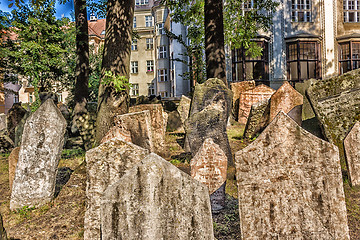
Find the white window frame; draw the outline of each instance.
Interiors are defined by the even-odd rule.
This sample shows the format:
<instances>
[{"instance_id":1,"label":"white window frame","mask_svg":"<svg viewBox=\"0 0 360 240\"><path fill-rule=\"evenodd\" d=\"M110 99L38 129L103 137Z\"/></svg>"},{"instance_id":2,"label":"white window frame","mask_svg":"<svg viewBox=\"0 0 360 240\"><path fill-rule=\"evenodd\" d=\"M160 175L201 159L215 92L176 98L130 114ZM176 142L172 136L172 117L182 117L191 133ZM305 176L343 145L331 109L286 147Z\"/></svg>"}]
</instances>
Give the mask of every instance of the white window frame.
<instances>
[{"instance_id":1,"label":"white window frame","mask_svg":"<svg viewBox=\"0 0 360 240\"><path fill-rule=\"evenodd\" d=\"M165 34L164 25L164 23L158 23L157 26L157 35L160 35Z\"/></svg>"},{"instance_id":2,"label":"white window frame","mask_svg":"<svg viewBox=\"0 0 360 240\"><path fill-rule=\"evenodd\" d=\"M147 72L153 72L154 70L154 61L152 60L148 60L146 61L147 65Z\"/></svg>"},{"instance_id":3,"label":"white window frame","mask_svg":"<svg viewBox=\"0 0 360 240\"><path fill-rule=\"evenodd\" d=\"M137 51L138 50L138 46L137 43L138 43L137 39L133 39L132 41L131 50L133 51Z\"/></svg>"},{"instance_id":4,"label":"white window frame","mask_svg":"<svg viewBox=\"0 0 360 240\"><path fill-rule=\"evenodd\" d=\"M167 98L168 96L168 92L166 91L161 91L160 94L161 98Z\"/></svg>"},{"instance_id":5,"label":"white window frame","mask_svg":"<svg viewBox=\"0 0 360 240\"><path fill-rule=\"evenodd\" d=\"M291 0L291 21L294 22L312 22L312 0ZM304 21L300 21L299 16L300 12L302 14L304 14Z\"/></svg>"},{"instance_id":6,"label":"white window frame","mask_svg":"<svg viewBox=\"0 0 360 240\"><path fill-rule=\"evenodd\" d=\"M153 25L153 19L152 15L148 15L146 16L145 17L145 27L152 27Z\"/></svg>"},{"instance_id":7,"label":"white window frame","mask_svg":"<svg viewBox=\"0 0 360 240\"><path fill-rule=\"evenodd\" d=\"M168 81L168 73L167 69L158 69L158 82L164 82Z\"/></svg>"},{"instance_id":8,"label":"white window frame","mask_svg":"<svg viewBox=\"0 0 360 240\"><path fill-rule=\"evenodd\" d=\"M166 58L167 58L167 46L159 46L158 51L159 52L158 57L159 59Z\"/></svg>"},{"instance_id":9,"label":"white window frame","mask_svg":"<svg viewBox=\"0 0 360 240\"><path fill-rule=\"evenodd\" d=\"M153 38L146 38L146 49L148 50L153 49Z\"/></svg>"},{"instance_id":10,"label":"white window frame","mask_svg":"<svg viewBox=\"0 0 360 240\"><path fill-rule=\"evenodd\" d=\"M149 0L136 0L135 3L135 5L139 6L143 5L147 5L149 2Z\"/></svg>"},{"instance_id":11,"label":"white window frame","mask_svg":"<svg viewBox=\"0 0 360 240\"><path fill-rule=\"evenodd\" d=\"M154 83L148 83L148 94L149 96L154 95L155 95L155 88Z\"/></svg>"},{"instance_id":12,"label":"white window frame","mask_svg":"<svg viewBox=\"0 0 360 240\"><path fill-rule=\"evenodd\" d=\"M343 0L343 6L344 22L360 22L360 0ZM350 17L353 13L353 18L352 16L353 21L350 21L351 18Z\"/></svg>"},{"instance_id":13,"label":"white window frame","mask_svg":"<svg viewBox=\"0 0 360 240\"><path fill-rule=\"evenodd\" d=\"M139 84L132 84L131 89L131 95L134 96L139 96Z\"/></svg>"},{"instance_id":14,"label":"white window frame","mask_svg":"<svg viewBox=\"0 0 360 240\"><path fill-rule=\"evenodd\" d=\"M136 28L137 26L136 16L134 16L133 21L133 28Z\"/></svg>"},{"instance_id":15,"label":"white window frame","mask_svg":"<svg viewBox=\"0 0 360 240\"><path fill-rule=\"evenodd\" d=\"M131 61L131 73L133 74L137 74L138 72L138 61Z\"/></svg>"}]
</instances>

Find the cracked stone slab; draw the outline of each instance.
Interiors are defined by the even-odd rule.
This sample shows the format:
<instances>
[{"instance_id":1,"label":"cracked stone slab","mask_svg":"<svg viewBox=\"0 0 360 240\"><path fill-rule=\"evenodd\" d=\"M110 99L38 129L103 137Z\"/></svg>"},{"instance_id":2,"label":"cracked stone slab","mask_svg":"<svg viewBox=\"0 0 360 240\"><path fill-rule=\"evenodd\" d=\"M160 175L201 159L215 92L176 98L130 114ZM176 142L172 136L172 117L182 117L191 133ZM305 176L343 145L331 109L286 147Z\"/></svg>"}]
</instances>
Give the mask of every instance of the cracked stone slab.
<instances>
[{"instance_id":1,"label":"cracked stone slab","mask_svg":"<svg viewBox=\"0 0 360 240\"><path fill-rule=\"evenodd\" d=\"M360 184L360 122L356 122L346 137L344 141L344 145L345 153L347 164L348 172L352 186L359 186Z\"/></svg>"},{"instance_id":2,"label":"cracked stone slab","mask_svg":"<svg viewBox=\"0 0 360 240\"><path fill-rule=\"evenodd\" d=\"M154 153L152 153L131 169L113 184L109 186L105 192L101 202L101 220L102 239L132 239L153 240L157 239L188 240L192 239L213 240L214 238L212 217L208 190L205 186Z\"/></svg>"},{"instance_id":3,"label":"cracked stone slab","mask_svg":"<svg viewBox=\"0 0 360 240\"><path fill-rule=\"evenodd\" d=\"M240 82L230 83L230 87L233 93L233 98L232 103L233 113L236 119L235 119L237 122L239 108L240 94L244 92L249 90L255 88L255 81L251 80L253 81L242 81Z\"/></svg>"},{"instance_id":4,"label":"cracked stone slab","mask_svg":"<svg viewBox=\"0 0 360 240\"><path fill-rule=\"evenodd\" d=\"M314 136L300 127L291 118L281 111L277 116L254 142L235 154L236 163L241 233L244 239L339 239L349 239L349 234L345 201L339 155L337 147Z\"/></svg>"}]
</instances>

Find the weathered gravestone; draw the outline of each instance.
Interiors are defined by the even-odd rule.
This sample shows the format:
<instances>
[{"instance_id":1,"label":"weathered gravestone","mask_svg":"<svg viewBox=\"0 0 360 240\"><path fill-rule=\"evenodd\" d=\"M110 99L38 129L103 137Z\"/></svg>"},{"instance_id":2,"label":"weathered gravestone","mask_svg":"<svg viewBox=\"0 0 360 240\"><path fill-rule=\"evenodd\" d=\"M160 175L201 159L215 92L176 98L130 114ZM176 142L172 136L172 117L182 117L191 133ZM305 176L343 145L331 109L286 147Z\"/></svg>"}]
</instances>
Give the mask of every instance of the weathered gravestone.
<instances>
[{"instance_id":1,"label":"weathered gravestone","mask_svg":"<svg viewBox=\"0 0 360 240\"><path fill-rule=\"evenodd\" d=\"M284 112L280 112L277 116L255 141L235 155L239 198L240 223L243 239L315 239L349 239L345 200L339 156L337 147L314 136L300 127L288 116Z\"/></svg>"},{"instance_id":2,"label":"weathered gravestone","mask_svg":"<svg viewBox=\"0 0 360 240\"><path fill-rule=\"evenodd\" d=\"M238 122L242 124L246 124L247 122L250 111L252 105L258 102L266 99L270 99L270 98L275 91L271 88L263 84L260 85L254 88L244 92L240 94L239 103L239 105Z\"/></svg>"},{"instance_id":3,"label":"weathered gravestone","mask_svg":"<svg viewBox=\"0 0 360 240\"><path fill-rule=\"evenodd\" d=\"M15 129L16 127L19 123L26 113L27 111L22 107L20 103L14 103L13 105L8 112L6 116L6 121L8 134L12 141L15 141Z\"/></svg>"},{"instance_id":4,"label":"weathered gravestone","mask_svg":"<svg viewBox=\"0 0 360 240\"><path fill-rule=\"evenodd\" d=\"M87 204L84 223L84 239L88 239L95 240L100 239L100 221L101 223L100 212L101 200L107 187L112 184L118 182L128 169L130 169L146 157L149 153L149 151L133 144L117 138L114 138L86 152L87 183L86 193L87 199Z\"/></svg>"},{"instance_id":5,"label":"weathered gravestone","mask_svg":"<svg viewBox=\"0 0 360 240\"><path fill-rule=\"evenodd\" d=\"M28 117L31 115L31 112L26 112L22 119L20 121L15 128L15 139L14 143L16 147L20 146L22 136L24 128L24 126Z\"/></svg>"},{"instance_id":6,"label":"weathered gravestone","mask_svg":"<svg viewBox=\"0 0 360 240\"><path fill-rule=\"evenodd\" d=\"M360 184L360 123L358 120L346 137L344 141L344 146L347 166L349 178L350 178L350 182L352 186L359 186Z\"/></svg>"},{"instance_id":7,"label":"weathered gravestone","mask_svg":"<svg viewBox=\"0 0 360 240\"><path fill-rule=\"evenodd\" d=\"M7 235L5 229L3 225L3 222L1 214L0 215L0 240L7 240Z\"/></svg>"},{"instance_id":8,"label":"weathered gravestone","mask_svg":"<svg viewBox=\"0 0 360 240\"><path fill-rule=\"evenodd\" d=\"M286 113L296 122L301 126L302 118L302 111L301 111L303 103L303 96L292 87L289 83L290 82L285 81L281 87L271 96L270 101L270 117L269 121L272 121L280 111L284 111ZM291 116L289 115L293 113L296 113ZM300 110L296 112L296 108Z\"/></svg>"},{"instance_id":9,"label":"weathered gravestone","mask_svg":"<svg viewBox=\"0 0 360 240\"><path fill-rule=\"evenodd\" d=\"M130 142L131 142L131 136L130 132L120 126L115 126L111 128L110 129L102 139L100 143L101 144L114 138L119 138L125 141Z\"/></svg>"},{"instance_id":10,"label":"weathered gravestone","mask_svg":"<svg viewBox=\"0 0 360 240\"><path fill-rule=\"evenodd\" d=\"M9 181L10 193L12 190L12 186L15 175L16 166L18 161L19 155L20 147L15 147L11 152L8 158L9 170Z\"/></svg>"},{"instance_id":11,"label":"weathered gravestone","mask_svg":"<svg viewBox=\"0 0 360 240\"><path fill-rule=\"evenodd\" d=\"M152 153L125 174L115 183L108 187L101 202L101 223L102 239L141 239L145 240L166 239L176 240L203 239L213 240L213 225L208 190L205 186L160 157L156 154Z\"/></svg>"},{"instance_id":12,"label":"weathered gravestone","mask_svg":"<svg viewBox=\"0 0 360 240\"><path fill-rule=\"evenodd\" d=\"M2 113L1 115L0 113L0 131L4 129L6 129L6 115Z\"/></svg>"},{"instance_id":13,"label":"weathered gravestone","mask_svg":"<svg viewBox=\"0 0 360 240\"><path fill-rule=\"evenodd\" d=\"M18 162L16 168L11 197L10 205L10 209L14 210L26 206L34 206L36 207L51 201L54 195L57 168L64 142L64 136L66 129L66 121L59 110L55 105L51 99L48 99L28 118L25 124L19 154Z\"/></svg>"},{"instance_id":14,"label":"weathered gravestone","mask_svg":"<svg viewBox=\"0 0 360 240\"><path fill-rule=\"evenodd\" d=\"M5 153L10 152L13 147L14 147L14 143L10 137L8 136L8 132L4 129L2 130L0 130L0 153Z\"/></svg>"},{"instance_id":15,"label":"weathered gravestone","mask_svg":"<svg viewBox=\"0 0 360 240\"><path fill-rule=\"evenodd\" d=\"M314 79L308 79L310 80L306 80L303 82L295 83L295 88L299 93L303 95L303 100L302 115L302 119L303 121L314 118L315 116L315 114L310 104L308 99L305 94L307 89L311 86L311 84L320 80Z\"/></svg>"},{"instance_id":16,"label":"weathered gravestone","mask_svg":"<svg viewBox=\"0 0 360 240\"><path fill-rule=\"evenodd\" d=\"M235 118L235 121L238 121L239 108L240 98L241 93L245 92L251 89L255 88L255 81L242 81L240 82L231 83L230 86L230 87L233 93L233 97L232 104L233 107L232 112Z\"/></svg>"},{"instance_id":17,"label":"weathered gravestone","mask_svg":"<svg viewBox=\"0 0 360 240\"><path fill-rule=\"evenodd\" d=\"M360 69L359 69L346 73L340 76L314 82L308 89L306 93L316 115L322 126L325 137L332 143L333 143L339 147L341 156L343 156L343 141L350 128L354 125L356 121L360 120Z\"/></svg>"},{"instance_id":18,"label":"weathered gravestone","mask_svg":"<svg viewBox=\"0 0 360 240\"><path fill-rule=\"evenodd\" d=\"M179 113L182 124L184 124L186 119L188 118L190 110L191 101L192 100L184 95L182 95L178 106L177 108L177 112Z\"/></svg>"},{"instance_id":19,"label":"weathered gravestone","mask_svg":"<svg viewBox=\"0 0 360 240\"><path fill-rule=\"evenodd\" d=\"M129 112L139 112L147 110L150 112L150 117L151 131L152 139L154 150L154 152L160 155L162 155L165 150L165 137L168 114L162 110L164 109L163 108L161 104L141 104L143 105L138 105L131 107L130 106Z\"/></svg>"},{"instance_id":20,"label":"weathered gravestone","mask_svg":"<svg viewBox=\"0 0 360 240\"><path fill-rule=\"evenodd\" d=\"M245 138L252 138L256 136L256 134L260 133L268 124L269 122L270 112L269 99L265 99L252 105L251 108L249 115L248 120L245 126L244 135Z\"/></svg>"},{"instance_id":21,"label":"weathered gravestone","mask_svg":"<svg viewBox=\"0 0 360 240\"><path fill-rule=\"evenodd\" d=\"M166 131L171 132L184 132L183 123L179 114L177 111L173 111L169 113L168 112L168 117L167 122Z\"/></svg>"},{"instance_id":22,"label":"weathered gravestone","mask_svg":"<svg viewBox=\"0 0 360 240\"><path fill-rule=\"evenodd\" d=\"M149 150L150 152L154 152L154 146L152 133L151 118L149 109L144 111L138 112L119 115L115 117L115 126L121 129L124 129L126 133L130 132L131 142L139 146Z\"/></svg>"}]
</instances>

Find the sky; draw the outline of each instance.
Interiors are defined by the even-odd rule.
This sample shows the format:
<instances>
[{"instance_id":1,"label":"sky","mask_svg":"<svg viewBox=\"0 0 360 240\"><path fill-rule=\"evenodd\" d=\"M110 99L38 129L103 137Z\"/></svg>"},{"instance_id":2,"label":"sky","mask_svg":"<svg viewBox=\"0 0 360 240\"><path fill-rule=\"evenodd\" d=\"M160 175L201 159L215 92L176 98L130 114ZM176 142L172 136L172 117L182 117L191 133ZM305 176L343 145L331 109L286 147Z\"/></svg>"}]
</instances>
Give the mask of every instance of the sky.
<instances>
[{"instance_id":1,"label":"sky","mask_svg":"<svg viewBox=\"0 0 360 240\"><path fill-rule=\"evenodd\" d=\"M56 3L56 17L58 18L65 17L69 17L71 20L71 13L74 9L73 4L73 0L69 0L66 4L62 4L60 5L57 0ZM0 0L0 10L4 11L5 12L10 12L14 9L16 8L15 5L11 8L8 8L8 5L11 3L7 0Z\"/></svg>"}]
</instances>

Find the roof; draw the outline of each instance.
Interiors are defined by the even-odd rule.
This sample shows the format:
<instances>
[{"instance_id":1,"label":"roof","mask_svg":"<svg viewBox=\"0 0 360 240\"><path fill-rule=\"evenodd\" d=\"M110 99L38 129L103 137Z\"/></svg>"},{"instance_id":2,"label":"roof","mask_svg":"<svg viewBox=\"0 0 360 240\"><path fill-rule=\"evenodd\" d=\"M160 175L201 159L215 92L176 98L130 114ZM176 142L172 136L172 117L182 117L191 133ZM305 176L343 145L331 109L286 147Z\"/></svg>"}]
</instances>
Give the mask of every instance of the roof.
<instances>
[{"instance_id":1,"label":"roof","mask_svg":"<svg viewBox=\"0 0 360 240\"><path fill-rule=\"evenodd\" d=\"M105 37L106 22L106 19L98 19L95 21L88 21L88 31L89 37L91 36L95 36L99 38L104 39Z\"/></svg>"}]
</instances>

